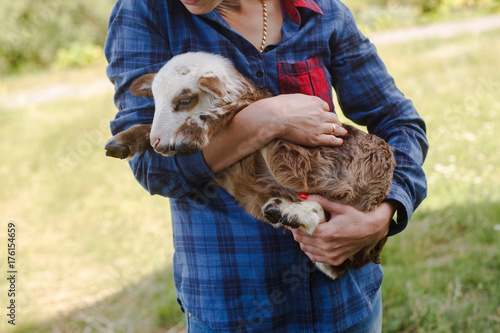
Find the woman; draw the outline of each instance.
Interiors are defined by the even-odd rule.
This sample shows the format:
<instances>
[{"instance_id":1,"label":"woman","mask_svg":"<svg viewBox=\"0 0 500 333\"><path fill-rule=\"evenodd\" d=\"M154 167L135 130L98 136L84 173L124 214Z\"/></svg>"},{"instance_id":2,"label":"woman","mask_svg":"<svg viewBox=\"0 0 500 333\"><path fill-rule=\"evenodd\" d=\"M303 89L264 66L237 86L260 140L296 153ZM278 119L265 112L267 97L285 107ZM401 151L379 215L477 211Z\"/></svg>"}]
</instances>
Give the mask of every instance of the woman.
<instances>
[{"instance_id":1,"label":"woman","mask_svg":"<svg viewBox=\"0 0 500 333\"><path fill-rule=\"evenodd\" d=\"M256 102L240 112L226 129L217 134L205 149L192 153L179 153L169 159L150 151L129 161L135 177L152 194L170 197L175 251L173 267L176 288L181 308L185 313L189 332L374 332L381 330L381 268L374 264L347 273L341 278L333 281L315 269L311 261L337 265L366 245L402 231L416 208L426 195L426 180L421 167L427 151L424 123L412 105L396 87L372 45L359 31L349 10L337 0L118 0L111 15L106 51L109 64L107 72L116 89L115 102L119 110L111 126L113 135L137 123L151 123L154 112L153 100L134 97L128 91L130 84L141 75L155 72L174 55L191 51L202 51L220 54L230 59L238 70L255 83L269 89L277 96ZM298 229L286 234L252 218L223 190L207 184L221 170L261 147L274 138L282 138L304 145L342 145L345 132L333 111L331 87L336 90L342 110L347 117L384 139L394 148L397 165L389 197L374 212L365 213L314 195L304 195L302 199L318 201L332 216L331 220L319 226L311 237ZM391 220L397 210L397 222Z\"/></svg>"}]
</instances>

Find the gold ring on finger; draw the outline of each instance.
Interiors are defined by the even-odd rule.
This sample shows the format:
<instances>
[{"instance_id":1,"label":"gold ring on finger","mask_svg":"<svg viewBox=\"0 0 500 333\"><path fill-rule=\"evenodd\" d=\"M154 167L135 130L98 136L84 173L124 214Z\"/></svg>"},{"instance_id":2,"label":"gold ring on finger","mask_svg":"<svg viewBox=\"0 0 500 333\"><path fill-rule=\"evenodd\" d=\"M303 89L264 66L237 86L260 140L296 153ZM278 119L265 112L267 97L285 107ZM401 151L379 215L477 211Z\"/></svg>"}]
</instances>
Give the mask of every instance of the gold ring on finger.
<instances>
[{"instance_id":1,"label":"gold ring on finger","mask_svg":"<svg viewBox=\"0 0 500 333\"><path fill-rule=\"evenodd\" d=\"M331 133L333 136L336 130L336 126L333 122L332 124L332 131Z\"/></svg>"}]
</instances>

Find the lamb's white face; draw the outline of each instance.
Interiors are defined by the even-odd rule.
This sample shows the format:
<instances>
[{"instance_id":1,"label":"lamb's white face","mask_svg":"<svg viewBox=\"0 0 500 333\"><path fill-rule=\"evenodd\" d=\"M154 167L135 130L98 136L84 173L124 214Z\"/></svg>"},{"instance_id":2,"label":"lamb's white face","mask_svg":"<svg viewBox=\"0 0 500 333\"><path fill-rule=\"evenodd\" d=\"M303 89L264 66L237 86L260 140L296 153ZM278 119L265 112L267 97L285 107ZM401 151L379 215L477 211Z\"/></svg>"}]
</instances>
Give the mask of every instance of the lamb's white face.
<instances>
[{"instance_id":1,"label":"lamb's white face","mask_svg":"<svg viewBox=\"0 0 500 333\"><path fill-rule=\"evenodd\" d=\"M176 136L177 130L184 124L191 124L204 131L197 131L202 135L206 135L207 127L206 118L226 94L226 88L223 82L228 80L228 71L233 72L232 67L226 59L212 54L188 53L173 57L156 75L152 83L152 91L155 101L155 113L150 136L151 144L156 151L168 155L173 155L172 150L183 150L182 147L175 147L183 139Z\"/></svg>"},{"instance_id":2,"label":"lamb's white face","mask_svg":"<svg viewBox=\"0 0 500 333\"><path fill-rule=\"evenodd\" d=\"M209 127L217 123L217 119L224 115L224 108L218 106L222 104L221 99L225 104L235 102L246 88L246 83L228 60L218 55L200 52L191 52L175 56L156 74L146 74L135 81L129 90L136 96L155 97L155 112L150 137L152 147L159 153L169 156L173 155L176 151L190 151L203 148L208 142Z\"/></svg>"},{"instance_id":3,"label":"lamb's white face","mask_svg":"<svg viewBox=\"0 0 500 333\"><path fill-rule=\"evenodd\" d=\"M193 68L185 66L181 68L163 68L156 76L153 82L152 89L155 101L155 112L150 137L152 147L160 153L167 150L169 145L173 145L174 135L179 127L186 122L189 117L192 121L197 122L200 127L205 127L199 116L203 115L203 110L208 110L215 106L216 98L211 94L201 90L198 84L197 75Z\"/></svg>"}]
</instances>

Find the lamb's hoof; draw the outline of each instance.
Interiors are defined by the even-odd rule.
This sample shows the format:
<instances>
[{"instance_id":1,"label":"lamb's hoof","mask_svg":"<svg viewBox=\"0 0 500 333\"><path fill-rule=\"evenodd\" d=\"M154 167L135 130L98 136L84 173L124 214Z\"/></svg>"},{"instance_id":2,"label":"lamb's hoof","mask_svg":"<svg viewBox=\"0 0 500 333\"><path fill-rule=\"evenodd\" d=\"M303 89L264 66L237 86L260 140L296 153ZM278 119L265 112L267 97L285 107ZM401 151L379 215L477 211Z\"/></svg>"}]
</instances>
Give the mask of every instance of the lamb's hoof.
<instances>
[{"instance_id":1,"label":"lamb's hoof","mask_svg":"<svg viewBox=\"0 0 500 333\"><path fill-rule=\"evenodd\" d=\"M130 149L128 146L121 144L118 143L112 139L106 143L105 148L106 152L106 156L108 156L116 158L123 159L127 158L130 154Z\"/></svg>"},{"instance_id":2,"label":"lamb's hoof","mask_svg":"<svg viewBox=\"0 0 500 333\"><path fill-rule=\"evenodd\" d=\"M285 215L279 222L283 225L290 228L295 229L300 228L302 225L296 218L292 217L289 218L289 217Z\"/></svg>"},{"instance_id":3,"label":"lamb's hoof","mask_svg":"<svg viewBox=\"0 0 500 333\"><path fill-rule=\"evenodd\" d=\"M271 204L264 208L264 215L268 222L272 224L276 224L280 223L281 216L281 212L280 209L275 206Z\"/></svg>"}]
</instances>

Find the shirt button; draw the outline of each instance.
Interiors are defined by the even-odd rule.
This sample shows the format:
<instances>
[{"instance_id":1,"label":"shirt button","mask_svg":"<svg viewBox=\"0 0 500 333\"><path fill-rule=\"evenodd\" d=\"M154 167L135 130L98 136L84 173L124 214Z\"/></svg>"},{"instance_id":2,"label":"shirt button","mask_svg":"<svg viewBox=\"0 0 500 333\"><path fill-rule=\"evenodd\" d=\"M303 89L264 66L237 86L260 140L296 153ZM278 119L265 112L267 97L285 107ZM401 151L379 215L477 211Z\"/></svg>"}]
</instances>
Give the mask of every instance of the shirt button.
<instances>
[{"instance_id":1,"label":"shirt button","mask_svg":"<svg viewBox=\"0 0 500 333\"><path fill-rule=\"evenodd\" d=\"M263 77L264 74L263 71L260 70L256 72L256 76L260 78Z\"/></svg>"}]
</instances>

